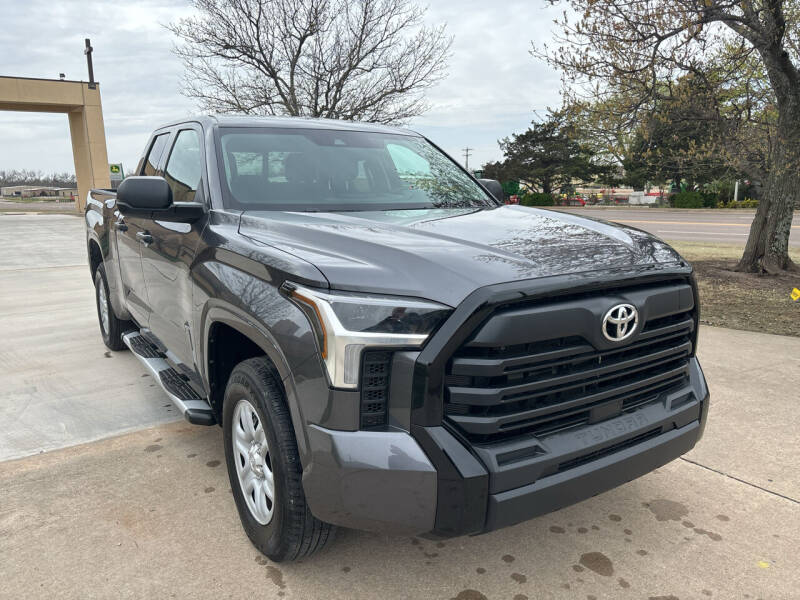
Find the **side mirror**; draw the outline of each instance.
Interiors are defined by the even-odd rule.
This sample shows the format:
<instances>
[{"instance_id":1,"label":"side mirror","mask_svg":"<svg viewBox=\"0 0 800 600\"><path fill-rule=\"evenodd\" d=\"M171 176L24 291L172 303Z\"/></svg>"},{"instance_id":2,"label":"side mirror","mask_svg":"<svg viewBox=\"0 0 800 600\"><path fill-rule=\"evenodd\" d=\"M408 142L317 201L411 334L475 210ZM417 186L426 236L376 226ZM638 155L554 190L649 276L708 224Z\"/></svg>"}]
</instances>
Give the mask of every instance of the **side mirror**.
<instances>
[{"instance_id":1,"label":"side mirror","mask_svg":"<svg viewBox=\"0 0 800 600\"><path fill-rule=\"evenodd\" d=\"M164 178L149 176L132 176L122 181L117 190L117 203L122 214L138 212L162 211L170 208L173 204L171 188Z\"/></svg>"},{"instance_id":2,"label":"side mirror","mask_svg":"<svg viewBox=\"0 0 800 600\"><path fill-rule=\"evenodd\" d=\"M499 181L491 179L480 179L478 180L499 202L503 203L505 199L503 190L502 186Z\"/></svg>"}]
</instances>

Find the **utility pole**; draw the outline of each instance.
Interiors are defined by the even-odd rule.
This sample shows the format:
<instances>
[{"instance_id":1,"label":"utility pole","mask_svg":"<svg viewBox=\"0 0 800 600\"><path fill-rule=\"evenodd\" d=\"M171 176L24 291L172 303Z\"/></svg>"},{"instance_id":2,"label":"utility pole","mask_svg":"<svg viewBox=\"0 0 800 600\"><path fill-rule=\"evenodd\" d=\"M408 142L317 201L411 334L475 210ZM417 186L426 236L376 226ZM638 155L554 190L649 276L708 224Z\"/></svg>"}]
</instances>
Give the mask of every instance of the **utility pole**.
<instances>
[{"instance_id":1,"label":"utility pole","mask_svg":"<svg viewBox=\"0 0 800 600\"><path fill-rule=\"evenodd\" d=\"M463 149L463 154L465 158L465 167L468 172L469 168L469 158L471 154L472 148L467 147Z\"/></svg>"}]
</instances>

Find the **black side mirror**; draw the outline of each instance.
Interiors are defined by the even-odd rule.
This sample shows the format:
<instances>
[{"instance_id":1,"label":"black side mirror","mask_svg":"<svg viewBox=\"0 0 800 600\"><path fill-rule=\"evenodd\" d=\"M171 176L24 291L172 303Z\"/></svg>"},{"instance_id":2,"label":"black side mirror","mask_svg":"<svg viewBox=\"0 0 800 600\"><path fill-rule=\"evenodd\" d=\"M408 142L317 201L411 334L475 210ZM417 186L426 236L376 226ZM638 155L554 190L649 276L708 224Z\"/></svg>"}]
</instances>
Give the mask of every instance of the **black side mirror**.
<instances>
[{"instance_id":1,"label":"black side mirror","mask_svg":"<svg viewBox=\"0 0 800 600\"><path fill-rule=\"evenodd\" d=\"M491 179L480 179L478 180L499 202L503 203L505 200L505 198L502 186L499 181Z\"/></svg>"},{"instance_id":2,"label":"black side mirror","mask_svg":"<svg viewBox=\"0 0 800 600\"><path fill-rule=\"evenodd\" d=\"M149 176L132 176L122 181L117 190L117 203L121 213L159 211L169 209L173 204L171 188L164 178Z\"/></svg>"}]
</instances>

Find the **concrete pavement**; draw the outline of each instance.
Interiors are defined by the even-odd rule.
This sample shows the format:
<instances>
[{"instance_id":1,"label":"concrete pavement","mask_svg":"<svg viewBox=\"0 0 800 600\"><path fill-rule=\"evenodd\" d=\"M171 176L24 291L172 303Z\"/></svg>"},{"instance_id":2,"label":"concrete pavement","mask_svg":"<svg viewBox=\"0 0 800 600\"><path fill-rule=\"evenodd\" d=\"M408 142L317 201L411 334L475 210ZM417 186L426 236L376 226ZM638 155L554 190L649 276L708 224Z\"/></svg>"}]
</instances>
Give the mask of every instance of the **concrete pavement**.
<instances>
[{"instance_id":1,"label":"concrete pavement","mask_svg":"<svg viewBox=\"0 0 800 600\"><path fill-rule=\"evenodd\" d=\"M732 243L744 246L756 211L742 209L696 210L604 207L566 208L559 207L555 210L627 224L652 233L666 240ZM790 238L790 246L800 247L800 213L796 212Z\"/></svg>"},{"instance_id":2,"label":"concrete pavement","mask_svg":"<svg viewBox=\"0 0 800 600\"><path fill-rule=\"evenodd\" d=\"M633 482L579 504L514 527L481 536L435 542L419 538L391 537L344 530L326 551L301 563L274 565L260 556L241 531L225 471L220 429L196 427L179 422L19 460L0 463L0 557L0 598L130 598L153 597L198 598L456 598L460 600L545 598L582 599L798 598L800 578L796 563L800 540L796 391L800 383L800 339L708 328L702 330L701 357L714 398L706 436L689 455ZM782 351L783 377L761 372L766 362L761 353Z\"/></svg>"},{"instance_id":3,"label":"concrete pavement","mask_svg":"<svg viewBox=\"0 0 800 600\"><path fill-rule=\"evenodd\" d=\"M105 437L179 418L175 409L133 356L128 353L110 353L103 344L98 328L93 289L84 246L84 226L81 218L63 215L0 215L0 374L0 461Z\"/></svg>"},{"instance_id":4,"label":"concrete pavement","mask_svg":"<svg viewBox=\"0 0 800 600\"><path fill-rule=\"evenodd\" d=\"M703 327L698 351L712 391L712 409L704 440L688 455L638 480L564 510L489 535L438 542L341 530L329 550L302 563L273 565L258 554L243 534L229 490L219 428L194 427L176 419L168 401L128 352L107 353L100 339L84 251L81 219L43 214L23 217L0 215L0 366L0 598L244 598L455 598L459 600L559 598L678 598L800 598L800 574L796 563L800 542L800 442L797 433L797 399L800 386L800 339ZM37 269L29 269L29 256L36 256Z\"/></svg>"}]
</instances>

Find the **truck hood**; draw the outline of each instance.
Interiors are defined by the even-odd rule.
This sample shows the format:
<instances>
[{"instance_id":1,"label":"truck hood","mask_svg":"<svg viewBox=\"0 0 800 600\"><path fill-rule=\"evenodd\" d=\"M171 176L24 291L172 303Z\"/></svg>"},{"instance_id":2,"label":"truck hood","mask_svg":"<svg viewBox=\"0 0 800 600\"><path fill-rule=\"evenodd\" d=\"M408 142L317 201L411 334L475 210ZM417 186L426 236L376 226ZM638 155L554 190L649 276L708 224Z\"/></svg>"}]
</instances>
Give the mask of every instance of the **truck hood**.
<instances>
[{"instance_id":1,"label":"truck hood","mask_svg":"<svg viewBox=\"0 0 800 600\"><path fill-rule=\"evenodd\" d=\"M455 306L477 288L498 283L608 269L681 262L679 255L662 241L638 229L555 211L516 206L504 206L490 209L440 209L340 212L312 212L248 211L241 215L239 233L259 242L279 248L314 264L329 281L331 288L420 297Z\"/></svg>"}]
</instances>

